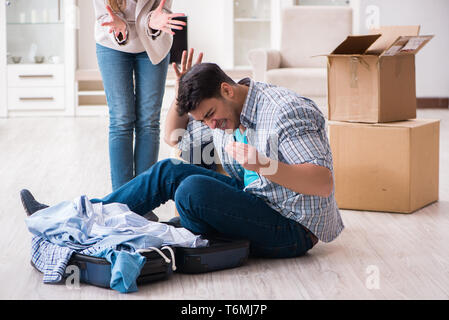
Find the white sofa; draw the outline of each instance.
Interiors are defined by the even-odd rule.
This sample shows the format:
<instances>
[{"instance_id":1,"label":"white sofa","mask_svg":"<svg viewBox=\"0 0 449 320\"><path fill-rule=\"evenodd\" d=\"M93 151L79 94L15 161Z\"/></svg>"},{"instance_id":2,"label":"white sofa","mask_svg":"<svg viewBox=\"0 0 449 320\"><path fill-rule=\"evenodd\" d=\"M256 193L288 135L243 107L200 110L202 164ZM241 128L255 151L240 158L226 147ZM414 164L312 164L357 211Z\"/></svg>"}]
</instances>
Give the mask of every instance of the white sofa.
<instances>
[{"instance_id":1,"label":"white sofa","mask_svg":"<svg viewBox=\"0 0 449 320\"><path fill-rule=\"evenodd\" d=\"M280 50L268 49L254 49L249 52L248 57L252 68L254 80L270 83L288 88L315 101L327 116L327 58L319 55L326 55L333 51L346 37L352 33L352 8L340 6L292 6L283 9L281 15L281 43Z\"/></svg>"}]
</instances>

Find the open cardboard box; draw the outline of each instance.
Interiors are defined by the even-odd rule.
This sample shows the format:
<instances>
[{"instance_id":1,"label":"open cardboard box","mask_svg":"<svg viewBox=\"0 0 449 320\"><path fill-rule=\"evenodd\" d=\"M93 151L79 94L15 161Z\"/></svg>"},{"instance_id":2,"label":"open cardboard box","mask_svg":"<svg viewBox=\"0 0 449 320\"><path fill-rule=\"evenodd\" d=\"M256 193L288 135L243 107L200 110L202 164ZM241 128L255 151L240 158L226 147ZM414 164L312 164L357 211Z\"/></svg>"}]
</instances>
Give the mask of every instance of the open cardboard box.
<instances>
[{"instance_id":1,"label":"open cardboard box","mask_svg":"<svg viewBox=\"0 0 449 320\"><path fill-rule=\"evenodd\" d=\"M432 35L426 36L419 36L420 26L390 26L373 29L369 35L349 36L328 56L328 90L329 120L372 123L377 123L399 121L416 118L415 56L433 37Z\"/></svg>"}]
</instances>

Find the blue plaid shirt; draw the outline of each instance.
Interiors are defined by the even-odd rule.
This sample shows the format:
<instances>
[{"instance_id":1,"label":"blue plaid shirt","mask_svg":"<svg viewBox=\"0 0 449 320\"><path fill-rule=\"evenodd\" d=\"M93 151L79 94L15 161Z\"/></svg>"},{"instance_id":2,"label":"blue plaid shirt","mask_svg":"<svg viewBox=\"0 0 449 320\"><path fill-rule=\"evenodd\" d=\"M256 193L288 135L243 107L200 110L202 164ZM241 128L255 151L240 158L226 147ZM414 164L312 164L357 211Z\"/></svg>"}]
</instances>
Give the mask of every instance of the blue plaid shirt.
<instances>
[{"instance_id":1,"label":"blue plaid shirt","mask_svg":"<svg viewBox=\"0 0 449 320\"><path fill-rule=\"evenodd\" d=\"M249 77L241 80L239 84L249 85L249 91L240 116L240 122L247 130L248 144L254 146L259 152L272 159L289 164L296 164L309 163L325 167L331 170L333 175L332 155L326 133L326 125L324 116L314 102L287 89L263 83L252 81ZM271 181L260 174L258 178L243 189L261 198L271 207L287 218L294 220L306 227L323 242L330 242L338 236L344 227L335 198L335 189L328 198L297 193ZM238 163L225 151L225 147L229 142L234 141L234 136L219 129L212 130L202 123L191 118L188 124L187 131L178 146L182 150L186 150L190 145L201 144L213 140L214 145L224 169L230 176L243 181L244 168Z\"/></svg>"}]
</instances>

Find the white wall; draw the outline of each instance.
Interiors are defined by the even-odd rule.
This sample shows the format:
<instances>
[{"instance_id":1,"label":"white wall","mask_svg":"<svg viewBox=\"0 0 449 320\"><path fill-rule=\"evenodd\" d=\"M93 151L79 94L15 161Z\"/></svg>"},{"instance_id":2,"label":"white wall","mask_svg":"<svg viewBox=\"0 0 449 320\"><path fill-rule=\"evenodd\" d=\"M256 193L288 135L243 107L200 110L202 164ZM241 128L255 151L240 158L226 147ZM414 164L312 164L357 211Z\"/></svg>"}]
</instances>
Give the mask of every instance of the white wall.
<instances>
[{"instance_id":1,"label":"white wall","mask_svg":"<svg viewBox=\"0 0 449 320\"><path fill-rule=\"evenodd\" d=\"M421 25L421 35L427 35L432 34L436 36L417 54L416 61L416 75L417 97L449 97L449 60L447 57L449 50L449 21L448 17L449 11L449 0L360 0L360 16L359 25L361 34L368 33L366 22L367 18L373 18L373 12L366 14L366 9L371 5L377 6L379 10L379 19L380 25Z\"/></svg>"}]
</instances>

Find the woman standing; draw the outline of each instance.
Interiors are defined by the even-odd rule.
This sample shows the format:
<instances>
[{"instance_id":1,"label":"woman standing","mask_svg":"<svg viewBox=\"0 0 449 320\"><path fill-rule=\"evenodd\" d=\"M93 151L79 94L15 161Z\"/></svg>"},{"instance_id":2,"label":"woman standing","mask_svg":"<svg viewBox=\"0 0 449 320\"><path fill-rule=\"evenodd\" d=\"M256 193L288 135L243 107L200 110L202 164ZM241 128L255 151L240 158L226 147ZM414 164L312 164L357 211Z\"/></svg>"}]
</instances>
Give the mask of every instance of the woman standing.
<instances>
[{"instance_id":1,"label":"woman standing","mask_svg":"<svg viewBox=\"0 0 449 320\"><path fill-rule=\"evenodd\" d=\"M171 48L174 34L173 29L181 30L186 24L181 21L171 19L185 15L181 13L174 14L170 11L172 0L93 0L96 17L95 33L97 58L102 78L109 110L109 149L112 189L115 190L152 166L158 160L160 132L160 114L169 60L169 52Z\"/></svg>"}]
</instances>

